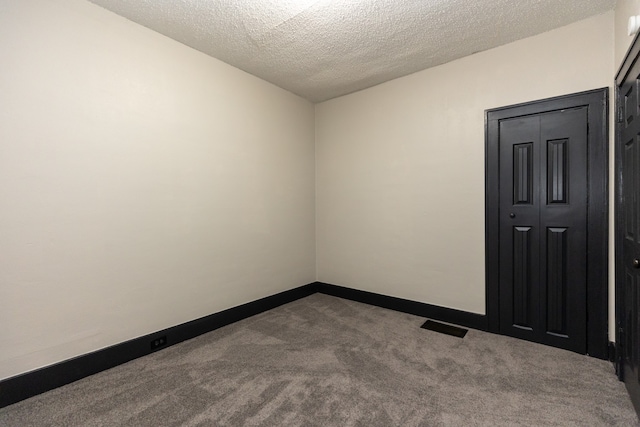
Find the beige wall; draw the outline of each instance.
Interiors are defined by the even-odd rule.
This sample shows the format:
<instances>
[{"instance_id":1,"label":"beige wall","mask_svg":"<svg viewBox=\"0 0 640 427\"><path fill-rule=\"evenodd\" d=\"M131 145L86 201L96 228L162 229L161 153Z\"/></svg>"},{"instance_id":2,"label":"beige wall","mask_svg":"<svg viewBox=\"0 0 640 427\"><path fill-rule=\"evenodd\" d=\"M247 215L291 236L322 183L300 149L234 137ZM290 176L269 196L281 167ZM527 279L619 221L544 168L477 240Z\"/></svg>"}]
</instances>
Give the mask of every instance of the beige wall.
<instances>
[{"instance_id":1,"label":"beige wall","mask_svg":"<svg viewBox=\"0 0 640 427\"><path fill-rule=\"evenodd\" d=\"M484 156L484 113L487 109L609 86L613 78L614 12L609 12L556 30L477 54L324 103L316 105L316 196L317 276L321 281L477 313L485 313Z\"/></svg>"},{"instance_id":2,"label":"beige wall","mask_svg":"<svg viewBox=\"0 0 640 427\"><path fill-rule=\"evenodd\" d=\"M20 0L0 3L0 281L0 379L130 339L314 281L315 277L314 219L314 109L310 103L254 77L117 16L83 0Z\"/></svg>"},{"instance_id":3,"label":"beige wall","mask_svg":"<svg viewBox=\"0 0 640 427\"><path fill-rule=\"evenodd\" d=\"M25 0L0 3L0 264L0 380L316 280L484 314L484 109L608 86L632 38L626 37L626 18L638 10L639 0L620 0L615 11L315 106L316 142L314 163L314 107L304 100L82 0Z\"/></svg>"},{"instance_id":4,"label":"beige wall","mask_svg":"<svg viewBox=\"0 0 640 427\"><path fill-rule=\"evenodd\" d=\"M633 40L633 36L628 36L627 29L628 20L630 16L640 15L640 0L618 0L616 5L615 14L615 71L617 71L623 60L627 50Z\"/></svg>"}]
</instances>

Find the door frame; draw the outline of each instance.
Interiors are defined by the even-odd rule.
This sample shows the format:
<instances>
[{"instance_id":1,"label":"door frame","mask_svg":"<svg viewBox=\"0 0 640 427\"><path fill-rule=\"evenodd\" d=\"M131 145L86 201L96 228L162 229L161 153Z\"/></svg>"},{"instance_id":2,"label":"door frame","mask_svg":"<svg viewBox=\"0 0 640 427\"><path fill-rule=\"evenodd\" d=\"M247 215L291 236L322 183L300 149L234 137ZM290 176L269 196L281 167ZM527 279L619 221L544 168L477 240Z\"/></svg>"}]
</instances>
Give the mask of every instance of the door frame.
<instances>
[{"instance_id":1,"label":"door frame","mask_svg":"<svg viewBox=\"0 0 640 427\"><path fill-rule=\"evenodd\" d=\"M486 311L489 331L500 334L499 243L499 122L503 120L571 108L588 107L587 168L588 173L587 242L587 354L600 359L608 359L608 229L609 225L608 198L608 141L609 137L608 114L608 87L583 92L491 109L485 111L485 215Z\"/></svg>"}]
</instances>

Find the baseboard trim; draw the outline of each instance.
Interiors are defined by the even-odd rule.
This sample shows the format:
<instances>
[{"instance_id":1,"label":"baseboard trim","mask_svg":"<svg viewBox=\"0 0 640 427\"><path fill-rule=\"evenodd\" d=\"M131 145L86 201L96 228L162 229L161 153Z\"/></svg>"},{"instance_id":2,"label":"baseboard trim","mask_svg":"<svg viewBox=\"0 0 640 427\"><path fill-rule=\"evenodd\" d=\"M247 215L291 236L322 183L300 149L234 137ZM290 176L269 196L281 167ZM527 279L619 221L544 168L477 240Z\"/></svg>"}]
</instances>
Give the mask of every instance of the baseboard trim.
<instances>
[{"instance_id":1,"label":"baseboard trim","mask_svg":"<svg viewBox=\"0 0 640 427\"><path fill-rule=\"evenodd\" d=\"M355 301L431 319L454 324L474 329L486 331L488 326L487 320L486 316L459 310L404 299L330 284L317 282L317 291L321 293Z\"/></svg>"},{"instance_id":2,"label":"baseboard trim","mask_svg":"<svg viewBox=\"0 0 640 427\"><path fill-rule=\"evenodd\" d=\"M225 326L319 292L325 294L466 327L474 329L487 330L487 316L453 309L320 282L315 282L238 306L176 326L156 332L52 365L0 381L0 408L4 407L114 367ZM150 342L166 337L166 344L156 349L151 349Z\"/></svg>"},{"instance_id":3,"label":"baseboard trim","mask_svg":"<svg viewBox=\"0 0 640 427\"><path fill-rule=\"evenodd\" d=\"M46 367L0 381L0 408L7 406L127 362L238 321L310 295L317 292L318 284L315 282L254 301L176 326L118 344ZM161 337L166 337L166 344L155 350L151 349L150 343Z\"/></svg>"}]
</instances>

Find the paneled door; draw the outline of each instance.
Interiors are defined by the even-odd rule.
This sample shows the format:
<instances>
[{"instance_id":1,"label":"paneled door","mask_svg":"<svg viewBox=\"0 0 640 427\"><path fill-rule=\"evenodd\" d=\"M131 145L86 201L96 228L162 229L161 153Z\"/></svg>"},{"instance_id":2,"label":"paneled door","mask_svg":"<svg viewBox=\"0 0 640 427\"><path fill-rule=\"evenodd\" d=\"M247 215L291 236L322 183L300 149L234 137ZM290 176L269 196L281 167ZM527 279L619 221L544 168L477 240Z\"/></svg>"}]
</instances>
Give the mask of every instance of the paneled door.
<instances>
[{"instance_id":1,"label":"paneled door","mask_svg":"<svg viewBox=\"0 0 640 427\"><path fill-rule=\"evenodd\" d=\"M594 90L486 110L485 200L487 320L489 331L558 347L603 359L609 358L608 303L608 88Z\"/></svg>"},{"instance_id":2,"label":"paneled door","mask_svg":"<svg viewBox=\"0 0 640 427\"><path fill-rule=\"evenodd\" d=\"M618 362L618 374L625 383L637 412L640 414L640 98L638 93L640 84L640 43L636 38L628 54L616 79L617 105L618 114L616 127L617 145L617 179L618 197L616 225L616 276L617 280L616 295L617 299L616 308Z\"/></svg>"},{"instance_id":3,"label":"paneled door","mask_svg":"<svg viewBox=\"0 0 640 427\"><path fill-rule=\"evenodd\" d=\"M521 117L501 121L499 130L500 146L500 327L503 334L551 345L582 353L586 352L587 275L587 107L581 107Z\"/></svg>"}]
</instances>

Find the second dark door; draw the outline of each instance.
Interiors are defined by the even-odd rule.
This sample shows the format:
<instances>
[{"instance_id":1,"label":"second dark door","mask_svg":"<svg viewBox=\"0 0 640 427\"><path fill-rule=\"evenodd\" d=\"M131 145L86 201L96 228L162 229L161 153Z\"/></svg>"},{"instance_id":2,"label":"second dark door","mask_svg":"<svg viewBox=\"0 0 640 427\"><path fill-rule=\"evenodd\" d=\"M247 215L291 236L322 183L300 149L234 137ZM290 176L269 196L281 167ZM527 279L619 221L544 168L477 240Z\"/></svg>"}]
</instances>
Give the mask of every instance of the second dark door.
<instances>
[{"instance_id":1,"label":"second dark door","mask_svg":"<svg viewBox=\"0 0 640 427\"><path fill-rule=\"evenodd\" d=\"M581 107L501 120L499 129L500 151L499 155L500 195L499 218L500 244L499 256L500 316L500 331L505 334L586 354L587 336L587 161L588 108Z\"/></svg>"},{"instance_id":2,"label":"second dark door","mask_svg":"<svg viewBox=\"0 0 640 427\"><path fill-rule=\"evenodd\" d=\"M618 243L616 253L617 263L616 274L618 283L616 291L618 301L616 305L616 314L618 330L617 341L620 358L618 362L618 371L626 386L636 410L640 415L640 98L639 94L640 82L640 42L636 37L622 68L627 74L620 73L616 79L619 114L617 126L618 185L621 192L617 207L618 215L616 227Z\"/></svg>"}]
</instances>

